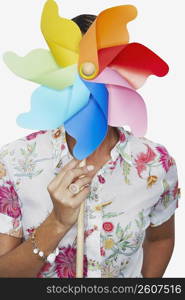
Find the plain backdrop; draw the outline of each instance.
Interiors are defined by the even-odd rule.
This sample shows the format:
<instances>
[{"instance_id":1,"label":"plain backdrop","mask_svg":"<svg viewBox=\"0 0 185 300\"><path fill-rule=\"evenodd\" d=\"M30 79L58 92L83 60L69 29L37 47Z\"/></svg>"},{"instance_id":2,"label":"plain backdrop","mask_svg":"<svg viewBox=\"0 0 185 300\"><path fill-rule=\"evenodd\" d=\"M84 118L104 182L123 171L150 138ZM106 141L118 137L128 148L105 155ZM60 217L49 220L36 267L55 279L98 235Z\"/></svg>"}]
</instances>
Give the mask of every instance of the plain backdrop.
<instances>
[{"instance_id":1,"label":"plain backdrop","mask_svg":"<svg viewBox=\"0 0 185 300\"><path fill-rule=\"evenodd\" d=\"M150 77L144 87L139 91L146 101L148 112L148 130L146 137L153 141L158 142L166 146L171 155L175 158L178 168L180 186L182 190L182 195L179 207L176 213L176 247L171 261L165 274L165 277L185 277L184 259L185 249L185 236L184 232L185 222L185 205L184 201L185 173L185 137L184 133L185 117L184 110L185 62L185 34L183 28L185 28L184 14L185 6L185 0L176 0L93 0L89 1L81 0L58 0L63 17L71 18L82 13L98 14L102 10L112 6L126 4L134 4L138 9L138 18L129 24L130 42L136 41L145 45L155 52L169 64L170 68L170 73L165 78ZM0 147L21 137L31 132L21 128L16 125L16 118L18 114L29 110L30 104L30 97L37 85L17 77L7 69L2 60L2 54L6 51L12 50L21 55L25 55L31 50L37 48L48 48L40 31L40 18L43 5L45 0L5 0L1 1L0 20L0 34L1 38L0 47L0 94Z\"/></svg>"}]
</instances>

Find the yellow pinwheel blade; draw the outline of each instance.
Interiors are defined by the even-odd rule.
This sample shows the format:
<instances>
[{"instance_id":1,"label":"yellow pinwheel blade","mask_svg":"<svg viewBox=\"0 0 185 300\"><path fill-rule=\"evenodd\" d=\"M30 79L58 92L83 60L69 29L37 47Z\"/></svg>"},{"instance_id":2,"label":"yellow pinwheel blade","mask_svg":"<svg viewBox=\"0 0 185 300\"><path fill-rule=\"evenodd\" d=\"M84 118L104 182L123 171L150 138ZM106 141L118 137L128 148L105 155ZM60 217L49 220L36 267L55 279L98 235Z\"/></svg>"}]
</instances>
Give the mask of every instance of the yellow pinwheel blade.
<instances>
[{"instance_id":1,"label":"yellow pinwheel blade","mask_svg":"<svg viewBox=\"0 0 185 300\"><path fill-rule=\"evenodd\" d=\"M45 5L43 10L41 24L41 29L47 43L55 59L59 66L66 67L70 65L76 64L78 62L79 52L79 43L82 38L82 34L77 24L71 20L66 19L59 16L58 7L54 0L48 0Z\"/></svg>"}]
</instances>

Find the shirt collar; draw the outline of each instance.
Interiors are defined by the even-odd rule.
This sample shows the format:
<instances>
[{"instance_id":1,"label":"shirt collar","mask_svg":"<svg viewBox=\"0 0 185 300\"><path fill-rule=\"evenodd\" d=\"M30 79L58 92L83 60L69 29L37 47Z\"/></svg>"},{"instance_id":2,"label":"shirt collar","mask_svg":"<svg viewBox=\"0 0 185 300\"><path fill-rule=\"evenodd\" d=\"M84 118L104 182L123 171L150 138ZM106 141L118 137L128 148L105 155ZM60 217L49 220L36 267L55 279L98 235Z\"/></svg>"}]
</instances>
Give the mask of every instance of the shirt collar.
<instances>
[{"instance_id":1,"label":"shirt collar","mask_svg":"<svg viewBox=\"0 0 185 300\"><path fill-rule=\"evenodd\" d=\"M51 141L53 145L53 152L54 168L56 168L56 166L60 167L64 158L67 158L69 161L72 157L72 156L69 151L66 139L66 135L64 126L61 126L55 130L51 130ZM119 140L115 146L111 151L111 157L113 161L115 161L119 155L120 153L122 157L127 163L132 164L131 150L130 147L130 139L132 135L133 134L127 131L122 127L117 127L119 135Z\"/></svg>"},{"instance_id":2,"label":"shirt collar","mask_svg":"<svg viewBox=\"0 0 185 300\"><path fill-rule=\"evenodd\" d=\"M120 137L119 141L115 147L112 151L116 153L117 151L120 155L121 153L122 158L130 164L132 164L132 160L131 149L130 139L131 139L133 134L130 132L125 130L124 127L117 127Z\"/></svg>"}]
</instances>

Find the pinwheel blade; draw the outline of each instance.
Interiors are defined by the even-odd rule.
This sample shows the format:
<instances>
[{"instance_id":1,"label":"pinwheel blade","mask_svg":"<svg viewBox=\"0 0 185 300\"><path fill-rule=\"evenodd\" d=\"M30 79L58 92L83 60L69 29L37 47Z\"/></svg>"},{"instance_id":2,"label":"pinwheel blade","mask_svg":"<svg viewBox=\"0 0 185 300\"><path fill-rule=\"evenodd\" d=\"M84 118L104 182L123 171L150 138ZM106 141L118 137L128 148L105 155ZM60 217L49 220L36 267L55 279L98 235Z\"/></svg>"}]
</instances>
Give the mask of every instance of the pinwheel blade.
<instances>
[{"instance_id":1,"label":"pinwheel blade","mask_svg":"<svg viewBox=\"0 0 185 300\"><path fill-rule=\"evenodd\" d=\"M81 31L77 24L71 20L59 16L58 6L54 0L47 0L43 10L41 25L42 32L51 51L40 49L34 50L24 57L20 57L10 52L4 55L4 60L8 67L16 74L25 79L41 84L42 86L35 91L32 96L30 111L18 116L17 123L22 127L37 130L46 130L55 129L63 125L71 136L77 140L72 153L77 159L82 160L92 154L104 140L107 134L108 126L120 126L129 125L134 135L139 136L144 136L147 128L147 117L146 106L141 96L135 91L144 84L149 75L165 76L169 69L166 63L152 51L143 45L136 43L129 44L129 34L126 25L138 15L135 7L131 5L123 5L111 8L101 12L86 34L82 37Z\"/></svg>"},{"instance_id":2,"label":"pinwheel blade","mask_svg":"<svg viewBox=\"0 0 185 300\"><path fill-rule=\"evenodd\" d=\"M98 50L110 47L121 45L128 44L129 40L129 36L127 28L127 24L131 21L137 17L137 11L135 7L131 5L123 5L121 6L113 7L104 11L100 13L96 20L85 35L83 37L80 43L79 71L83 78L83 75L81 71L81 67L85 62L89 62L93 63L96 67L96 76L101 72L101 65L99 65L98 54Z\"/></svg>"},{"instance_id":3,"label":"pinwheel blade","mask_svg":"<svg viewBox=\"0 0 185 300\"><path fill-rule=\"evenodd\" d=\"M126 88L111 85L108 87L109 95L109 117L108 124L111 126L116 127L120 126L129 125L134 135L140 137L144 136L146 134L147 126L147 112L145 103L141 96L136 92Z\"/></svg>"},{"instance_id":4,"label":"pinwheel blade","mask_svg":"<svg viewBox=\"0 0 185 300\"><path fill-rule=\"evenodd\" d=\"M150 75L154 75L159 77L163 77L168 73L169 69L168 65L158 56L152 51L148 48L141 44L137 43L131 43L126 46L113 60L109 65L111 67L120 73L123 77L127 79L132 86L136 89L140 88L145 82ZM101 55L104 56L103 49Z\"/></svg>"},{"instance_id":5,"label":"pinwheel blade","mask_svg":"<svg viewBox=\"0 0 185 300\"><path fill-rule=\"evenodd\" d=\"M43 49L37 49L32 51L27 55L25 57L21 57L14 53L10 52L5 53L4 58L5 63L13 73L20 77L48 87L54 89L61 90L74 84L74 82L77 75L77 65L72 65L65 68L62 68L58 66L50 51Z\"/></svg>"},{"instance_id":6,"label":"pinwheel blade","mask_svg":"<svg viewBox=\"0 0 185 300\"><path fill-rule=\"evenodd\" d=\"M83 81L86 86L89 90L89 91L93 97L94 100L101 110L103 114L106 121L108 120L108 96L109 98L108 91L106 85L102 83L98 83L98 84L94 82L86 81L85 80ZM94 118L95 118L98 120L96 116L94 114Z\"/></svg>"},{"instance_id":7,"label":"pinwheel blade","mask_svg":"<svg viewBox=\"0 0 185 300\"><path fill-rule=\"evenodd\" d=\"M73 149L73 154L76 159L81 160L85 159L95 151L103 141L107 134L108 126L107 121L104 114L95 100L91 94L91 96L87 106L83 108L83 109L64 124L66 131L77 141Z\"/></svg>"},{"instance_id":8,"label":"pinwheel blade","mask_svg":"<svg viewBox=\"0 0 185 300\"><path fill-rule=\"evenodd\" d=\"M128 125L131 127L132 131L135 136L143 136L146 134L147 126L147 115L146 106L142 98L128 82L115 71L110 68L106 68L100 75L96 77L97 78L91 81L98 84L101 83L105 83L109 93L108 106L108 124L111 126L121 126Z\"/></svg>"},{"instance_id":9,"label":"pinwheel blade","mask_svg":"<svg viewBox=\"0 0 185 300\"><path fill-rule=\"evenodd\" d=\"M75 64L78 62L79 43L82 37L82 34L77 24L71 20L63 18L59 16L58 7L54 0L48 0L45 5L43 10L41 24L41 28L42 32L51 51L55 59L59 66L64 67Z\"/></svg>"},{"instance_id":10,"label":"pinwheel blade","mask_svg":"<svg viewBox=\"0 0 185 300\"><path fill-rule=\"evenodd\" d=\"M78 76L73 87L67 88L61 91L54 90L44 87L39 88L33 93L31 103L31 108L30 112L19 115L17 119L17 123L20 127L36 130L45 130L56 129L78 112L88 103L90 95L89 91L81 80L79 76ZM78 124L75 125L78 126Z\"/></svg>"}]
</instances>

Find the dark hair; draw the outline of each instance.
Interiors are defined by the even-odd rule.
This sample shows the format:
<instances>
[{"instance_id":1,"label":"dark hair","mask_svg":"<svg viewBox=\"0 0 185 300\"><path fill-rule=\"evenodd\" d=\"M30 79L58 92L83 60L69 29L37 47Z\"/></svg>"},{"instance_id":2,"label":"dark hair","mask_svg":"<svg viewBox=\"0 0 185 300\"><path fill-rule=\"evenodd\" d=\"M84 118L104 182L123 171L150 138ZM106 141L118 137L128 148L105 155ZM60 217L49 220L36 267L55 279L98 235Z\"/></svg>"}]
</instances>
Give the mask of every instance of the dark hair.
<instances>
[{"instance_id":1,"label":"dark hair","mask_svg":"<svg viewBox=\"0 0 185 300\"><path fill-rule=\"evenodd\" d=\"M83 35L84 34L88 31L89 28L95 20L97 16L88 14L84 14L77 16L71 20L73 21L78 25Z\"/></svg>"}]
</instances>

